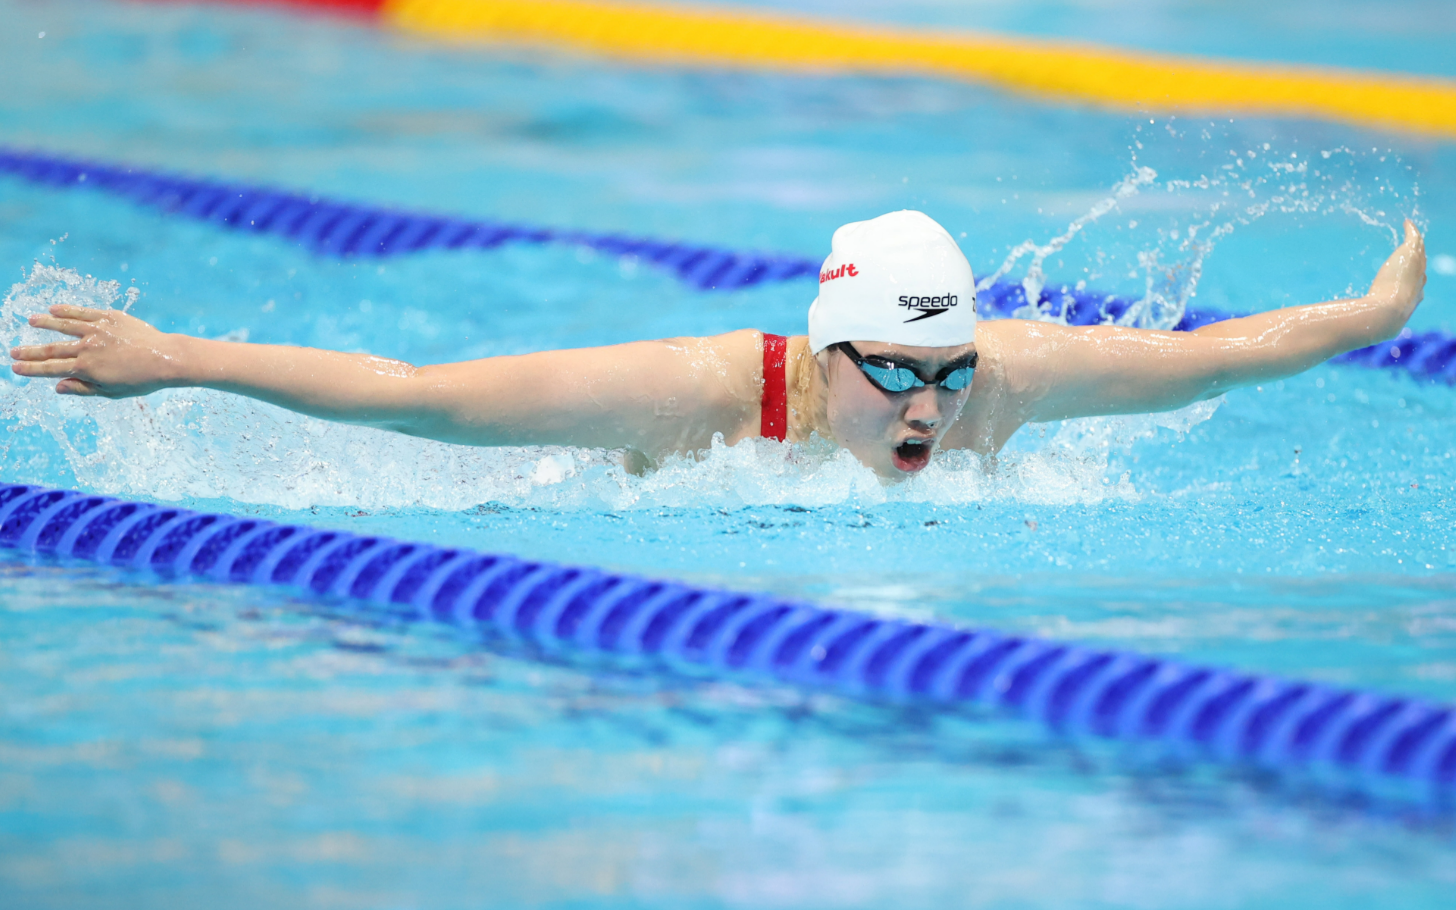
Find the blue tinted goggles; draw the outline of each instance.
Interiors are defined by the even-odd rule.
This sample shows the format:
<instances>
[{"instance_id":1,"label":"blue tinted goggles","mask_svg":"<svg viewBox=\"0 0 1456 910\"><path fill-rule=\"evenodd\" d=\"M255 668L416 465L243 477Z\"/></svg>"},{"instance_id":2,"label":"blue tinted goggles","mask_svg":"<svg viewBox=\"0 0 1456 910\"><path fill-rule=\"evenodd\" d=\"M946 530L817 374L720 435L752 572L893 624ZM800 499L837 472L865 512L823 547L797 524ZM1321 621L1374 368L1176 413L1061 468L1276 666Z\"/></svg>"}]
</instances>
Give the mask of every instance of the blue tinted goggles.
<instances>
[{"instance_id":1,"label":"blue tinted goggles","mask_svg":"<svg viewBox=\"0 0 1456 910\"><path fill-rule=\"evenodd\" d=\"M922 379L916 371L908 366L878 355L863 356L848 342L840 342L832 346L842 352L860 369L873 385L888 393L900 393L933 384L950 391L962 391L971 385L978 356L973 352L946 365L929 381Z\"/></svg>"}]
</instances>

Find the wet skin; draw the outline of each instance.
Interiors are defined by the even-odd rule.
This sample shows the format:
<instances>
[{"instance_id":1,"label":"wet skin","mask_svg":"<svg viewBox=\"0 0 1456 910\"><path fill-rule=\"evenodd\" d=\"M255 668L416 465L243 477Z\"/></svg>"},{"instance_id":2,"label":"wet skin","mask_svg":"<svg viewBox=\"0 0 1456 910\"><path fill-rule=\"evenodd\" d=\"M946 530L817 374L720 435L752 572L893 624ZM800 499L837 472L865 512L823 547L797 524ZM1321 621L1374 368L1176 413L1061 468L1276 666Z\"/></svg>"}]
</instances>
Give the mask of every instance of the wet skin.
<instances>
[{"instance_id":1,"label":"wet skin","mask_svg":"<svg viewBox=\"0 0 1456 910\"><path fill-rule=\"evenodd\" d=\"M171 387L205 387L244 395L317 417L466 445L564 445L625 450L628 465L707 448L718 435L729 444L760 434L762 379L762 333L750 329L707 338L679 338L567 351L549 351L419 367L387 358L287 346L225 342L165 333L126 313L59 305L29 318L30 325L70 336L69 340L14 348L12 370L20 376L56 378L58 394L127 398ZM1070 327L1040 322L1000 320L980 324L974 346L906 347L863 340L854 343L862 356L878 355L913 365L921 378L932 377L946 364L975 349L978 360L973 384L958 393L932 386L894 394L877 389L842 351L810 352L804 335L788 340L788 440L798 442L817 436L835 441L888 480L922 471L935 448L965 448L992 455L1025 423L1175 409L1247 385L1291 376L1339 354L1395 337L1422 299L1426 271L1422 236L1407 220L1405 239L1386 261L1363 297L1274 310L1178 333L1117 326Z\"/></svg>"},{"instance_id":2,"label":"wet skin","mask_svg":"<svg viewBox=\"0 0 1456 910\"><path fill-rule=\"evenodd\" d=\"M844 352L830 347L814 358L814 365L823 380L823 417L829 436L882 476L897 477L916 473L928 465L932 454L971 396L975 383L955 392L933 383L903 392L888 392L875 386ZM933 379L944 366L977 351L975 343L952 347L905 346L862 340L851 343L863 358L883 358L911 368L922 380Z\"/></svg>"}]
</instances>

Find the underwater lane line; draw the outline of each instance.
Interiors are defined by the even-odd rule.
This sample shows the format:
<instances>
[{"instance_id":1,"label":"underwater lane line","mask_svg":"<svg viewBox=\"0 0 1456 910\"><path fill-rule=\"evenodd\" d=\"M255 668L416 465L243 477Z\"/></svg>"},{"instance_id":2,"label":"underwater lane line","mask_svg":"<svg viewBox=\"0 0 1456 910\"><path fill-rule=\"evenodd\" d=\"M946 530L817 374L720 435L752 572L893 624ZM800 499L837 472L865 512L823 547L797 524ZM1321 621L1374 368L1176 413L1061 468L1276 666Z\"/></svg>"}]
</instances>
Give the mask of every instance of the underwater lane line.
<instances>
[{"instance_id":1,"label":"underwater lane line","mask_svg":"<svg viewBox=\"0 0 1456 910\"><path fill-rule=\"evenodd\" d=\"M762 283L817 278L821 260L788 253L748 252L637 236L468 219L352 204L273 188L181 176L118 164L108 164L0 147L0 172L46 187L96 189L163 212L206 222L225 229L272 235L329 258L384 258L432 250L492 249L507 243L556 244L585 247L610 255L629 256L664 269L689 286L704 291L744 289ZM1395 340L1343 354L1331 362L1399 371L1419 380L1456 384L1456 335L1438 331L1417 333L1407 328ZM1133 299L1063 284L1041 288L1035 305L1043 314L1055 313L1071 325L1093 325L1119 320L1139 303ZM1010 317L1027 305L1026 291L1022 284L1002 281L978 290L977 307L986 318ZM1173 329L1186 331L1236 315L1189 308Z\"/></svg>"},{"instance_id":2,"label":"underwater lane line","mask_svg":"<svg viewBox=\"0 0 1456 910\"><path fill-rule=\"evenodd\" d=\"M1178 755L1244 766L1336 776L1340 781L1415 784L1417 797L1445 801L1456 782L1456 709L1438 703L1209 667L1126 651L1109 650L938 623L886 618L748 593L717 590L499 555L117 499L73 491L0 484L0 547L212 582L282 587L311 599L368 601L417 620L447 622L555 650L640 657L729 677L757 677L866 700L990 708L1041 723L1057 734L1156 743Z\"/></svg>"},{"instance_id":3,"label":"underwater lane line","mask_svg":"<svg viewBox=\"0 0 1456 910\"><path fill-rule=\"evenodd\" d=\"M1257 63L1128 50L1083 42L834 20L707 5L667 5L579 0L280 0L291 5L374 17L395 28L444 40L553 47L631 61L698 68L724 67L781 72L921 75L989 84L1044 99L1139 113L1310 118L1456 140L1456 82L1443 78L1271 62Z\"/></svg>"}]
</instances>

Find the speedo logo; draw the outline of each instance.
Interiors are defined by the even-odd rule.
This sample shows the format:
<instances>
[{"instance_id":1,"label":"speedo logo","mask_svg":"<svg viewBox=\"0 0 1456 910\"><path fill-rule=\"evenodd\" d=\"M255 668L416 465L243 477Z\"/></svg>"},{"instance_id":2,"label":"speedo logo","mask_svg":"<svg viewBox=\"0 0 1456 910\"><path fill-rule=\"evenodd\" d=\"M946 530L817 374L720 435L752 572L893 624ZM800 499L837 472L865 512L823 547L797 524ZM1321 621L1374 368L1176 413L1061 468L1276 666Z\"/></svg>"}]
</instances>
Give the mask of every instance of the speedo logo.
<instances>
[{"instance_id":1,"label":"speedo logo","mask_svg":"<svg viewBox=\"0 0 1456 910\"><path fill-rule=\"evenodd\" d=\"M938 296L899 296L899 305L913 312L918 311L918 315L913 316L904 322L912 322L942 314L958 304L958 296L953 294Z\"/></svg>"},{"instance_id":2,"label":"speedo logo","mask_svg":"<svg viewBox=\"0 0 1456 910\"><path fill-rule=\"evenodd\" d=\"M843 277L857 277L858 271L853 263L849 263L838 267L834 269L821 272L819 276L819 283L822 284L828 281Z\"/></svg>"}]
</instances>

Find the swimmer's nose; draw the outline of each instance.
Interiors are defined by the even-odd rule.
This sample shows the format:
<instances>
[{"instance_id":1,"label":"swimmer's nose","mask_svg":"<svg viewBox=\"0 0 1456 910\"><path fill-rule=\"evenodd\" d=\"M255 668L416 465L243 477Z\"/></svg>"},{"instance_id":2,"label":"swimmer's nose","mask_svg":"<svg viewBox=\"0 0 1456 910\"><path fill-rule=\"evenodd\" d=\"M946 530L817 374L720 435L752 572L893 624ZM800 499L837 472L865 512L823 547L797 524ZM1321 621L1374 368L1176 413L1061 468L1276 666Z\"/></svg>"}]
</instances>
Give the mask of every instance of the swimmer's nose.
<instances>
[{"instance_id":1,"label":"swimmer's nose","mask_svg":"<svg viewBox=\"0 0 1456 910\"><path fill-rule=\"evenodd\" d=\"M932 386L915 390L909 396L904 416L905 422L913 429L929 431L936 429L943 419L939 398Z\"/></svg>"}]
</instances>

